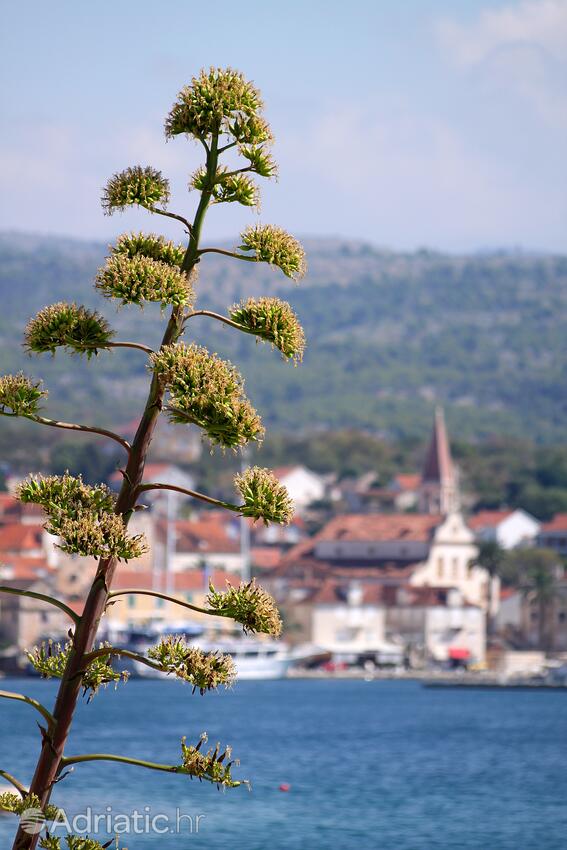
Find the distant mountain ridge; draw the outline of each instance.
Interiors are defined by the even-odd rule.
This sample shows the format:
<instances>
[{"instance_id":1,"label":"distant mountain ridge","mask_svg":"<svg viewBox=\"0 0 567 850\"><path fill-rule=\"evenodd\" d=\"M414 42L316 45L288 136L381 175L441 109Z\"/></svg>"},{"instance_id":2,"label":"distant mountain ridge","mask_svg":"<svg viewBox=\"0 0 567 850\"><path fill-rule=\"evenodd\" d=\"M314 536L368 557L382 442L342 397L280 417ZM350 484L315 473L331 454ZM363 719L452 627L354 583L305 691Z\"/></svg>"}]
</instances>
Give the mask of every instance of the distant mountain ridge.
<instances>
[{"instance_id":1,"label":"distant mountain ridge","mask_svg":"<svg viewBox=\"0 0 567 850\"><path fill-rule=\"evenodd\" d=\"M247 295L273 294L290 300L304 324L308 343L304 364L296 369L282 362L278 353L203 317L191 320L190 335L232 360L246 376L247 391L269 426L291 430L353 426L392 436L423 436L429 429L434 404L444 404L450 430L467 439L506 433L548 442L564 439L567 405L564 382L567 364L565 325L567 301L567 257L508 253L451 256L434 252L394 253L344 239L306 240L309 274L297 287L272 268L208 256L202 261L197 286L199 307L221 310ZM94 417L100 422L124 422L136 414L143 400L146 383L144 356L132 350L100 354L99 363L87 363L64 354L30 360L19 344L26 320L44 305L60 300L75 300L101 309L122 337L157 345L163 325L158 307L116 309L93 290L92 280L108 249L104 243L5 232L0 235L0 372L21 369L44 379L50 391L50 414Z\"/></svg>"}]
</instances>

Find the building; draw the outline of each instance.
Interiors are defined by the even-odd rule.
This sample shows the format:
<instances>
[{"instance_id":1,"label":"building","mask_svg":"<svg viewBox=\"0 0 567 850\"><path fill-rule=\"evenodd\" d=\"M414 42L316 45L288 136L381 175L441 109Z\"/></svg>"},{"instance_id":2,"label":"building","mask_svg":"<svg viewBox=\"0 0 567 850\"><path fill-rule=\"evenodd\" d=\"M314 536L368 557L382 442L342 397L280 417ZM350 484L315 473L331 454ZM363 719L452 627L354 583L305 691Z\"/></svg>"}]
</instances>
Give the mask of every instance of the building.
<instances>
[{"instance_id":1,"label":"building","mask_svg":"<svg viewBox=\"0 0 567 850\"><path fill-rule=\"evenodd\" d=\"M311 504L324 498L326 491L325 481L323 477L301 465L276 468L274 473L278 479L287 489L290 496L294 503L296 510L301 511Z\"/></svg>"},{"instance_id":2,"label":"building","mask_svg":"<svg viewBox=\"0 0 567 850\"><path fill-rule=\"evenodd\" d=\"M553 550L562 557L567 557L567 513L559 513L550 521L543 524L540 529L537 538L537 545L540 547Z\"/></svg>"},{"instance_id":3,"label":"building","mask_svg":"<svg viewBox=\"0 0 567 850\"><path fill-rule=\"evenodd\" d=\"M414 667L430 661L460 663L483 662L485 657L485 616L480 607L467 604L459 591L452 588L415 587L410 585L390 586L362 580L342 580L329 578L317 587L299 583L290 585L280 603L286 625L286 637L291 643L312 643L320 650L330 653L336 661L371 660L380 664L409 662Z\"/></svg>"},{"instance_id":4,"label":"building","mask_svg":"<svg viewBox=\"0 0 567 850\"><path fill-rule=\"evenodd\" d=\"M466 602L486 610L493 604L489 573L475 563L479 551L473 534L460 514L454 513L446 517L430 514L353 514L338 516L330 520L315 536L291 549L272 573L271 581L281 586L288 580L298 579L312 581L321 581L328 577L352 578L365 577L377 583L393 586L405 584L443 588L452 587L460 590Z\"/></svg>"},{"instance_id":5,"label":"building","mask_svg":"<svg viewBox=\"0 0 567 850\"><path fill-rule=\"evenodd\" d=\"M445 515L459 510L460 502L457 472L452 460L443 411L437 407L433 430L427 452L418 492L418 510L422 513L441 514Z\"/></svg>"},{"instance_id":6,"label":"building","mask_svg":"<svg viewBox=\"0 0 567 850\"><path fill-rule=\"evenodd\" d=\"M168 522L163 519L157 519L154 552L154 561L158 569L163 569L169 553L170 569L171 573L180 573L205 567L210 570L222 570L232 573L242 574L244 564L241 548L240 521L225 512L212 510L201 512L193 518Z\"/></svg>"},{"instance_id":7,"label":"building","mask_svg":"<svg viewBox=\"0 0 567 850\"><path fill-rule=\"evenodd\" d=\"M475 533L479 542L494 542L504 549L511 549L521 547L529 547L533 545L541 527L541 523L534 517L522 509L510 509L506 510L483 510L469 518L468 525Z\"/></svg>"},{"instance_id":8,"label":"building","mask_svg":"<svg viewBox=\"0 0 567 850\"><path fill-rule=\"evenodd\" d=\"M70 621L61 610L50 604L33 598L12 594L0 593L0 641L17 647L21 650L30 649L42 639L50 637L64 637L70 625ZM2 585L12 588L50 595L55 595L55 584L52 576L46 575L42 578L26 578L2 579Z\"/></svg>"}]
</instances>

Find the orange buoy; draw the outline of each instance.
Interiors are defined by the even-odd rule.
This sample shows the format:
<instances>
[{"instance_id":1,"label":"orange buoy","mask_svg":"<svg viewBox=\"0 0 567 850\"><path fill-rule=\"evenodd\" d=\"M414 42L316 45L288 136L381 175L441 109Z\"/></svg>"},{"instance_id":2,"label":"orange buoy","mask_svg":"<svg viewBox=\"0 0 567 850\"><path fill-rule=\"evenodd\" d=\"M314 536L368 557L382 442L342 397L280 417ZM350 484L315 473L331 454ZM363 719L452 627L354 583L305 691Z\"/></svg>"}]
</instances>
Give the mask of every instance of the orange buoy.
<instances>
[{"instance_id":1,"label":"orange buoy","mask_svg":"<svg viewBox=\"0 0 567 850\"><path fill-rule=\"evenodd\" d=\"M280 783L279 790L282 792L286 792L290 791L291 787L291 785L286 783L282 783L281 785Z\"/></svg>"}]
</instances>

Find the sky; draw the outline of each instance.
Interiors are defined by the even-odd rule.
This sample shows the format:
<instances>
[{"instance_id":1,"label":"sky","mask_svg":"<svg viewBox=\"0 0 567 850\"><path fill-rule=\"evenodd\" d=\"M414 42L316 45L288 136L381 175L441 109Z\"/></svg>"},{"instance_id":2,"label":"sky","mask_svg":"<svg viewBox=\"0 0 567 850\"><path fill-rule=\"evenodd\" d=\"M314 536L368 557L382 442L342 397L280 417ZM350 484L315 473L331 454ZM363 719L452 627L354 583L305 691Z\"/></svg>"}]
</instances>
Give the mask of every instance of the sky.
<instances>
[{"instance_id":1,"label":"sky","mask_svg":"<svg viewBox=\"0 0 567 850\"><path fill-rule=\"evenodd\" d=\"M196 198L187 192L188 175L201 163L201 148L182 137L165 143L162 123L180 88L202 67L231 65L241 71L261 89L276 138L275 155L281 169L278 183L264 183L260 214L228 205L213 209L207 218L207 240L237 240L241 226L258 221L277 224L298 235L354 238L399 251L425 247L452 252L518 248L565 253L567 244L567 0L294 0L198 3L191 0L121 0L81 3L71 0L3 2L0 51L2 128L0 147L2 190L0 229L108 240L127 229L157 230L177 236L176 225L153 221L141 210L106 218L100 207L101 189L110 175L132 164L153 165L169 177L174 188L171 209L190 215Z\"/></svg>"}]
</instances>

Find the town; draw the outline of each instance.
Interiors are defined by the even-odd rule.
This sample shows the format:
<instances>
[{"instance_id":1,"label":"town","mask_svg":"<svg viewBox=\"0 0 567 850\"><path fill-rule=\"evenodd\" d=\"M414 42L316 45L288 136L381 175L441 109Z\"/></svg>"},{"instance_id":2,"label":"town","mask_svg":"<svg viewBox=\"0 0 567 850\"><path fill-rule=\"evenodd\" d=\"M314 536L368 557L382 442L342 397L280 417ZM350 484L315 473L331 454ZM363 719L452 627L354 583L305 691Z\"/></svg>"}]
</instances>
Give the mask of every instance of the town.
<instances>
[{"instance_id":1,"label":"town","mask_svg":"<svg viewBox=\"0 0 567 850\"><path fill-rule=\"evenodd\" d=\"M308 668L325 672L397 670L493 670L503 674L541 672L548 663L559 665L567 648L567 514L559 514L543 524L522 508L469 512L461 489L442 410L437 410L421 472L399 472L385 487L376 487L373 473L339 481L332 475L319 475L300 464L274 470L294 501L296 513L290 526L255 524L224 511L195 509L195 501L173 491L153 491L145 510L133 516L131 527L147 536L151 553L119 566L112 589L120 594L107 609L103 624L108 633L151 640L152 635L175 631L224 642L241 661L242 674L272 676ZM78 613L95 570L95 560L64 553L43 526L43 512L37 506L21 504L13 494L18 478L8 478L8 491L0 493L0 582L4 587L57 596ZM186 610L176 601L202 607L211 583L218 589L253 577L276 598L284 623L283 643L236 639L229 621ZM65 639L66 624L61 612L32 597L0 594L0 665L5 672L21 672L22 652L52 635ZM191 490L194 484L189 465L161 462L147 464L144 479ZM122 478L119 470L111 475L108 484L116 489ZM128 593L129 589L158 591L161 597ZM319 505L330 505L321 522Z\"/></svg>"}]
</instances>

